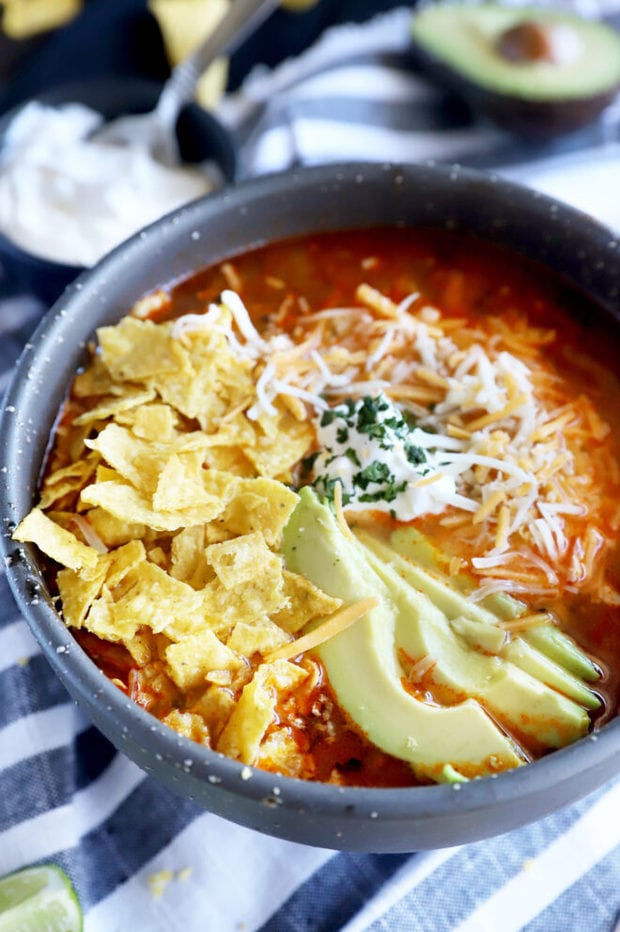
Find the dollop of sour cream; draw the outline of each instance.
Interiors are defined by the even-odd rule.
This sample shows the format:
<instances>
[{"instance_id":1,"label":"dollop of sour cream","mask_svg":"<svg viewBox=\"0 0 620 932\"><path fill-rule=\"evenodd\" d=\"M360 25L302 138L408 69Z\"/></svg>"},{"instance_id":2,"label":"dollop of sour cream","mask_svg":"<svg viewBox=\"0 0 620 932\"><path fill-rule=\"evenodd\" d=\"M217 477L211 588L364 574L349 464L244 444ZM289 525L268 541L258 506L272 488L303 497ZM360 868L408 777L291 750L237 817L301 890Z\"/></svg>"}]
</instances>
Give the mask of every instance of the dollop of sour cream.
<instances>
[{"instance_id":1,"label":"dollop of sour cream","mask_svg":"<svg viewBox=\"0 0 620 932\"><path fill-rule=\"evenodd\" d=\"M201 169L185 166L169 168L155 161L146 147L139 144L117 145L100 141L92 135L103 122L102 115L78 103L55 108L32 101L22 108L8 127L0 157L0 231L20 247L43 258L76 266L91 266L104 254L132 234L176 207L209 192L214 180Z\"/></svg>"},{"instance_id":2,"label":"dollop of sour cream","mask_svg":"<svg viewBox=\"0 0 620 932\"><path fill-rule=\"evenodd\" d=\"M459 500L454 477L442 471L442 465L449 457L449 452L461 449L460 441L419 428L384 394L347 401L322 413L316 421L317 440L321 450L310 458L308 465L312 472L314 486L319 494L332 499L334 483L339 482L342 487L342 503L346 508L355 510L370 509L395 513L400 520L408 521L427 513L440 513L450 504Z\"/></svg>"}]
</instances>

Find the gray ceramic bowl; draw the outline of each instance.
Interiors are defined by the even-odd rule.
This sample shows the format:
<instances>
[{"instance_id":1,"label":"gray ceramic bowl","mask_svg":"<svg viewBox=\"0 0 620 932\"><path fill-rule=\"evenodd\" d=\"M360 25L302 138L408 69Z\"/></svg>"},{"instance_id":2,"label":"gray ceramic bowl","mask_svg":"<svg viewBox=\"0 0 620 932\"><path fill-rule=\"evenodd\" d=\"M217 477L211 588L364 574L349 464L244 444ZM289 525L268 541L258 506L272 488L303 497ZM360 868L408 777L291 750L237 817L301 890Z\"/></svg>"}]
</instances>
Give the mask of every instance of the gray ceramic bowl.
<instances>
[{"instance_id":1,"label":"gray ceramic bowl","mask_svg":"<svg viewBox=\"0 0 620 932\"><path fill-rule=\"evenodd\" d=\"M14 594L50 664L88 716L114 744L163 783L222 817L277 836L329 848L392 852L457 845L511 830L582 797L618 773L620 762L620 718L595 734L528 766L463 785L394 789L340 788L276 776L246 768L176 734L129 701L83 653L59 617L47 592L36 555L30 547L17 547L9 538L13 527L31 507L57 409L96 325L116 321L141 294L229 255L286 236L347 227L391 224L439 227L473 233L542 261L596 300L616 332L620 326L620 246L608 231L583 215L523 189L484 175L447 168L416 166L365 166L360 164L304 170L245 183L195 203L166 218L130 240L77 280L49 312L24 352L3 406L0 441L2 453L0 504L7 569Z\"/></svg>"}]
</instances>

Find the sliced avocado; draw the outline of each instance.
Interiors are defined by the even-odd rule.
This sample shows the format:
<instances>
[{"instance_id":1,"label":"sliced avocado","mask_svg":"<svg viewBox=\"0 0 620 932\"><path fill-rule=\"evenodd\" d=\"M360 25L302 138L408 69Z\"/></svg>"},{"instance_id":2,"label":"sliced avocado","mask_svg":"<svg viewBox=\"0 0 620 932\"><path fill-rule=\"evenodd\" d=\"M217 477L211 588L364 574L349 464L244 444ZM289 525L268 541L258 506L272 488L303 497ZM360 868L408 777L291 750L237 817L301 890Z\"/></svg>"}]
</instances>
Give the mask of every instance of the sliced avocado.
<instances>
[{"instance_id":1,"label":"sliced avocado","mask_svg":"<svg viewBox=\"0 0 620 932\"><path fill-rule=\"evenodd\" d=\"M301 489L300 500L285 529L283 551L289 569L304 575L328 593L350 602L369 596L379 598L379 605L351 627L321 645L317 650L341 707L375 745L391 755L411 762L417 776L440 780L446 765L465 776L483 775L521 765L525 760L514 744L474 700L468 699L450 707L427 704L415 698L403 686L404 671L398 657L395 636L397 613L390 592L365 559L359 546L345 537L328 507L319 503L312 490Z\"/></svg>"},{"instance_id":2,"label":"sliced avocado","mask_svg":"<svg viewBox=\"0 0 620 932\"><path fill-rule=\"evenodd\" d=\"M502 650L502 656L550 687L571 698L581 705L588 709L594 710L602 706L600 697L564 668L534 648L521 637L515 637Z\"/></svg>"},{"instance_id":3,"label":"sliced avocado","mask_svg":"<svg viewBox=\"0 0 620 932\"><path fill-rule=\"evenodd\" d=\"M587 709L598 709L601 704L600 697L581 681L591 682L599 678L599 672L593 663L571 640L551 623L529 629L507 643L499 642L497 625L502 619L502 614L495 615L480 604L471 602L461 593L453 590L446 577L430 570L423 570L410 560L406 559L366 532L360 531L357 536L363 544L393 569L412 586L418 588L430 597L450 619L452 628L469 644L492 653L497 653L541 682L575 701ZM513 600L515 606L526 607ZM503 612L510 603L506 601Z\"/></svg>"},{"instance_id":4,"label":"sliced avocado","mask_svg":"<svg viewBox=\"0 0 620 932\"><path fill-rule=\"evenodd\" d=\"M437 781L452 784L468 782L468 778L460 773L448 763L443 769L441 774Z\"/></svg>"},{"instance_id":5,"label":"sliced avocado","mask_svg":"<svg viewBox=\"0 0 620 932\"><path fill-rule=\"evenodd\" d=\"M387 564L391 564L402 577L413 587L423 592L451 619L461 616L484 624L497 625L499 620L496 616L477 603L468 600L461 590L452 585L445 575L422 568L416 563L401 556L367 532L360 530L356 532L359 540Z\"/></svg>"},{"instance_id":6,"label":"sliced avocado","mask_svg":"<svg viewBox=\"0 0 620 932\"><path fill-rule=\"evenodd\" d=\"M538 745L557 748L586 734L590 722L584 707L569 696L583 697L591 708L591 692L569 674L532 649L517 652L518 665L505 656L499 641L500 656L471 647L473 632L484 626L491 635L498 633L498 619L453 590L429 571L423 571L365 533L360 541L345 536L329 508L319 502L312 490L302 489L300 500L285 530L283 552L289 569L304 575L327 592L350 602L373 595L380 604L354 625L316 648L341 706L373 743L392 755L410 761L417 773L440 781L447 764L466 777L518 765L524 761L513 743L485 713L486 709L509 730L532 739ZM413 664L426 657L434 661L429 677L440 705L420 700L406 689L407 657ZM466 637L454 629L465 623ZM545 681L531 674L544 673ZM532 672L522 668L529 663Z\"/></svg>"},{"instance_id":7,"label":"sliced avocado","mask_svg":"<svg viewBox=\"0 0 620 932\"><path fill-rule=\"evenodd\" d=\"M601 672L590 658L586 656L570 638L552 624L547 624L532 628L520 636L529 644L576 676L588 682L594 682L601 678Z\"/></svg>"},{"instance_id":8,"label":"sliced avocado","mask_svg":"<svg viewBox=\"0 0 620 932\"><path fill-rule=\"evenodd\" d=\"M373 540L367 554L372 567L386 585L397 608L395 638L397 645L413 658L428 656L436 662L431 675L434 683L451 691L458 697L465 695L477 699L509 730L526 736L547 747L560 747L584 735L589 728L589 718L584 709L565 695L571 690L578 693L580 684L558 667L556 678L565 687L560 694L553 683L546 683L554 678L547 668L551 663L542 656L537 667L532 659L529 670L524 669L525 664L514 665L506 655L507 646L502 649L500 656L491 656L472 649L466 640L454 636L449 620L452 605L444 600L417 590L417 569L390 552L390 548ZM468 611L479 609L459 595L463 609L461 616L467 618ZM541 680L536 674L542 670L547 680Z\"/></svg>"},{"instance_id":9,"label":"sliced avocado","mask_svg":"<svg viewBox=\"0 0 620 932\"><path fill-rule=\"evenodd\" d=\"M527 607L523 602L506 593L498 592L487 595L480 603L482 606L495 615L502 621L515 619L524 613Z\"/></svg>"},{"instance_id":10,"label":"sliced avocado","mask_svg":"<svg viewBox=\"0 0 620 932\"><path fill-rule=\"evenodd\" d=\"M466 574L451 574L449 568L449 557L444 553L416 528L410 525L395 529L390 536L390 546L399 554L423 569L429 570L435 576L440 578L453 589L456 589L465 595L471 594L475 588L474 580ZM525 604L506 593L496 592L488 595L479 602L480 606L501 620L508 620L518 617L527 609Z\"/></svg>"},{"instance_id":11,"label":"sliced avocado","mask_svg":"<svg viewBox=\"0 0 620 932\"><path fill-rule=\"evenodd\" d=\"M500 626L472 620L462 616L458 616L449 620L453 631L472 647L487 654L498 655L507 641L507 633Z\"/></svg>"},{"instance_id":12,"label":"sliced avocado","mask_svg":"<svg viewBox=\"0 0 620 932\"><path fill-rule=\"evenodd\" d=\"M414 16L412 26L412 51L418 66L437 81L462 98L475 110L482 112L510 130L532 138L549 138L578 129L595 119L613 99L620 86L620 35L610 26L563 10L513 6L490 3L458 5L452 2L425 7Z\"/></svg>"}]
</instances>

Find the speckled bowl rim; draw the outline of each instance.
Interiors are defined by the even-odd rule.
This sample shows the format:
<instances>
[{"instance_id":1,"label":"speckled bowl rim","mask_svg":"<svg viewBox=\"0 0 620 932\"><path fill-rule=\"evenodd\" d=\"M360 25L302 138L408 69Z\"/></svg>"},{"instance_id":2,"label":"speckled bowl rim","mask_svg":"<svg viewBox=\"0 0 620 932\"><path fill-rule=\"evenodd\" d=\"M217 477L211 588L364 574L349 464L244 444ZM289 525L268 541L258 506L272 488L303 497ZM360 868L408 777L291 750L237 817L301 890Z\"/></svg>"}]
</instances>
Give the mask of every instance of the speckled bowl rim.
<instances>
[{"instance_id":1,"label":"speckled bowl rim","mask_svg":"<svg viewBox=\"0 0 620 932\"><path fill-rule=\"evenodd\" d=\"M391 789L343 787L314 783L250 768L184 738L140 708L111 683L76 643L48 598L32 547L15 545L10 536L12 528L31 507L31 490L36 483L39 463L26 455L27 448L42 448L41 429L49 430L50 419L37 414L36 394L46 391L45 411L57 411L74 367L52 378L54 350L68 342L83 348L86 337L80 333L79 312L93 302L107 308L107 320L117 319L132 304L129 297L105 301L108 285L148 260L168 264L170 244L186 238L195 240L209 219L216 217L219 209L236 210L241 220L267 195L275 205L290 189L306 185L322 191L369 182L400 184L407 182L470 186L476 191L499 191L504 206L516 203L529 220L549 214L554 222L580 229L579 241L591 244L592 255L584 247L581 262L603 268L618 264L618 242L611 232L590 218L537 193L487 174L425 163L416 166L345 164L302 169L255 179L230 187L177 211L133 237L72 284L45 317L25 347L7 391L0 418L0 513L3 522L2 545L11 589L47 659L75 698L87 707L93 703L119 723L114 742L121 750L129 734L143 745L148 754L229 793L274 806L285 806L303 814L309 811L341 815L354 810L358 819L396 822L402 818L445 819L498 806L532 805L533 819L540 815L536 801L553 787L560 805L576 800L614 775L620 768L620 719L615 719L597 732L528 766L464 784ZM600 282L593 270L592 292L609 287L609 281ZM138 276L130 276L126 291L135 298ZM218 261L230 252L210 253L204 264ZM325 839L325 847L340 847L337 838ZM151 287L167 283L153 277ZM616 287L607 298L618 301ZM445 226L456 227L448 215ZM524 816L519 825L532 820Z\"/></svg>"}]
</instances>

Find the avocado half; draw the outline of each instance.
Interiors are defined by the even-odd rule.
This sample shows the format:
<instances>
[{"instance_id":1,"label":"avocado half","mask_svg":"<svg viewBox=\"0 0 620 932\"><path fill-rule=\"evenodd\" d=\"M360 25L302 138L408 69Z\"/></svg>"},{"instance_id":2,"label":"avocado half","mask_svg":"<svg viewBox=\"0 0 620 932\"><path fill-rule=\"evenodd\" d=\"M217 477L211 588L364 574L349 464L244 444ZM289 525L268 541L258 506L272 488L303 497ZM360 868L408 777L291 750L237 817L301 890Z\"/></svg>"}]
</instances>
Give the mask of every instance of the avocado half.
<instances>
[{"instance_id":1,"label":"avocado half","mask_svg":"<svg viewBox=\"0 0 620 932\"><path fill-rule=\"evenodd\" d=\"M426 7L414 16L412 26L412 52L415 63L425 73L463 99L474 110L484 114L508 130L532 139L550 139L578 130L594 120L614 98L620 88L620 33L604 23L584 19L562 10L504 6L496 4L458 5L449 3Z\"/></svg>"}]
</instances>

